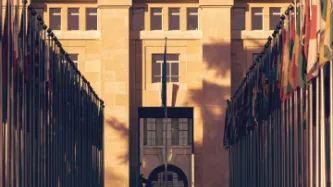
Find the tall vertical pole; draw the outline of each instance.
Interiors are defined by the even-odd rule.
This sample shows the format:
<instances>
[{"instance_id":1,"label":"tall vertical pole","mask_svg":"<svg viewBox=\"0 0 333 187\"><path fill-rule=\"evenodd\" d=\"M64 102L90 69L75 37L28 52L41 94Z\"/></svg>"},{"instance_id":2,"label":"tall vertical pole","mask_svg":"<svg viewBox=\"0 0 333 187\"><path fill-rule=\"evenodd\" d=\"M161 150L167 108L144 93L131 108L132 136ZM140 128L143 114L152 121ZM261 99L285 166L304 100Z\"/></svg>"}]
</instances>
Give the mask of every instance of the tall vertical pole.
<instances>
[{"instance_id":1,"label":"tall vertical pole","mask_svg":"<svg viewBox=\"0 0 333 187\"><path fill-rule=\"evenodd\" d=\"M309 144L308 148L309 160L308 158L309 165L308 169L309 173L309 179L308 181L309 187L312 187L313 185L314 176L313 171L313 132L313 113L311 112L315 111L313 109L313 84L310 84L308 90L308 96L307 100L308 104L307 103L308 121L309 121L308 126L309 126L308 135Z\"/></svg>"},{"instance_id":2,"label":"tall vertical pole","mask_svg":"<svg viewBox=\"0 0 333 187\"><path fill-rule=\"evenodd\" d=\"M165 181L165 187L167 187L168 186L167 181L168 183L167 174L168 169L167 171L168 159L167 161L168 151L167 144L168 144L167 140L168 130L168 125L167 104L166 97L167 93L166 86L167 88L166 68L167 70L166 53L167 53L166 46L167 38L165 38L165 45L164 58L163 67L162 84L162 103L164 107L165 121L164 119L165 127L165 164L165 178L164 183Z\"/></svg>"},{"instance_id":3,"label":"tall vertical pole","mask_svg":"<svg viewBox=\"0 0 333 187\"><path fill-rule=\"evenodd\" d=\"M319 168L320 161L319 159L320 153L319 132L319 111L319 79L317 76L315 82L316 80L315 95L315 100L316 106L314 106L316 114L315 117L316 117L315 122L315 182L316 186L319 186L320 182L320 177L319 172L320 166Z\"/></svg>"},{"instance_id":4,"label":"tall vertical pole","mask_svg":"<svg viewBox=\"0 0 333 187\"><path fill-rule=\"evenodd\" d=\"M319 82L320 80L319 92L317 92L318 96L320 100L319 105L320 107L319 112L320 110L320 114L319 118L320 118L318 126L320 126L320 150L320 184L321 182L320 186L322 187L326 186L326 166L325 147L326 149L325 142L325 130L326 132L325 125L325 119L324 94L324 67L320 69L320 75Z\"/></svg>"}]
</instances>

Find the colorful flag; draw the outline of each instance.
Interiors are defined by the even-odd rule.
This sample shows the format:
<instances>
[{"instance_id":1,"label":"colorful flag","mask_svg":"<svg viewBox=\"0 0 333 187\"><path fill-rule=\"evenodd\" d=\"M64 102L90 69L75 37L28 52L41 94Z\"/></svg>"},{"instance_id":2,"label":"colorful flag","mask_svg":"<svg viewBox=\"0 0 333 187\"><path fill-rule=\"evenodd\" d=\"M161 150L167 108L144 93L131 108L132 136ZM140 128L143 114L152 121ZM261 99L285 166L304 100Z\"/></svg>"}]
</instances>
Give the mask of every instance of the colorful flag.
<instances>
[{"instance_id":1,"label":"colorful flag","mask_svg":"<svg viewBox=\"0 0 333 187\"><path fill-rule=\"evenodd\" d=\"M281 66L281 96L282 98L280 99L284 100L288 92L287 93L290 81L289 83L289 81L290 73L289 75L290 69L290 54L292 50L293 52L293 43L289 43L291 42L290 34L290 24L289 22L293 20L290 20L290 16L291 12L290 12L288 17L287 15L283 23L283 28L281 36L282 36L282 58L283 58Z\"/></svg>"},{"instance_id":2,"label":"colorful flag","mask_svg":"<svg viewBox=\"0 0 333 187\"><path fill-rule=\"evenodd\" d=\"M285 97L295 90L297 87L297 72L298 74L297 68L300 56L300 52L299 54L300 48L300 1L298 0L296 3L295 11L290 13L290 15L288 16L291 20L291 24L289 30L291 38L291 46L293 46L293 49L291 49L290 54L289 73L288 78L289 80L287 90L284 91Z\"/></svg>"},{"instance_id":3,"label":"colorful flag","mask_svg":"<svg viewBox=\"0 0 333 187\"><path fill-rule=\"evenodd\" d=\"M318 70L319 66L318 62L319 54L318 44L317 35L320 31L320 21L319 23L320 15L320 4L319 0L312 0L310 5L311 9L310 20L311 29L310 27L310 34L309 45L307 63L307 82L308 82L318 75Z\"/></svg>"},{"instance_id":4,"label":"colorful flag","mask_svg":"<svg viewBox=\"0 0 333 187\"><path fill-rule=\"evenodd\" d=\"M306 59L303 52L304 50L304 34L305 24L304 20L305 16L305 9L304 11L305 4L305 0L301 0L301 2L300 6L304 8L300 8L299 18L297 18L298 21L296 29L297 29L297 33L299 36L299 49L298 54L299 52L298 60L296 64L296 74L295 78L296 82L296 88L294 88L294 90L298 87L300 87L301 88L305 86L306 82L306 73L305 75L306 69Z\"/></svg>"},{"instance_id":5,"label":"colorful flag","mask_svg":"<svg viewBox=\"0 0 333 187\"><path fill-rule=\"evenodd\" d=\"M331 0L322 0L321 3L322 3L321 6L321 19L320 26L321 24L320 35L320 47L319 62L319 66L321 67L329 61L331 60L332 51L331 46L332 39L331 38L331 20L332 8L332 4Z\"/></svg>"}]
</instances>

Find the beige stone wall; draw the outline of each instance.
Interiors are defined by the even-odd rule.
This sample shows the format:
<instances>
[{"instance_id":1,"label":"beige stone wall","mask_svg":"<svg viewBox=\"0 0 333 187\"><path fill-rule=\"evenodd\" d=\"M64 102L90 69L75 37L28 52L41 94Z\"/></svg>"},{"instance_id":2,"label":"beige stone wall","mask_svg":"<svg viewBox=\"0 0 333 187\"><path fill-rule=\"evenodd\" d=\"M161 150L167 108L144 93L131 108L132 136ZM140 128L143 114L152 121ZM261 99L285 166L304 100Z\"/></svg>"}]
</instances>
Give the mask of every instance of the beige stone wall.
<instances>
[{"instance_id":1,"label":"beige stone wall","mask_svg":"<svg viewBox=\"0 0 333 187\"><path fill-rule=\"evenodd\" d=\"M239 1L235 3L234 7L245 7L246 9L245 17L246 21L245 30L240 31L232 30L231 55L232 55L231 70L232 68L231 79L231 93L234 93L240 84L248 69L252 63L252 53L260 53L267 41L267 38L273 34L273 30L269 30L269 7L281 7L281 16L287 8L291 2L286 0L280 1L276 1L272 0L265 2L258 0L252 0L250 1ZM251 31L251 7L262 7L264 20L263 25L264 29L261 31Z\"/></svg>"}]
</instances>

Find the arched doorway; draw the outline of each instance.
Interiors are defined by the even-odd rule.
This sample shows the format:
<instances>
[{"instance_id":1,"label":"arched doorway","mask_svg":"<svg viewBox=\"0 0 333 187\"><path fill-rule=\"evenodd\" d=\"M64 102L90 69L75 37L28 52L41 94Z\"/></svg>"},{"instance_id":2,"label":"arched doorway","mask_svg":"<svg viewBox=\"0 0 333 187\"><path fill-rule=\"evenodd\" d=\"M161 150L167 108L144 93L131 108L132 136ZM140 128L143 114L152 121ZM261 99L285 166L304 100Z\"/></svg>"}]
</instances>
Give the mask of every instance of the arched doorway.
<instances>
[{"instance_id":1,"label":"arched doorway","mask_svg":"<svg viewBox=\"0 0 333 187\"><path fill-rule=\"evenodd\" d=\"M168 170L167 179L168 183L168 187L188 187L188 182L187 178L185 174L181 169L176 166L170 164L169 163L167 168ZM148 178L148 187L164 187L164 181L165 176L164 174L165 170L165 166L163 165L161 165L154 169L150 174Z\"/></svg>"}]
</instances>

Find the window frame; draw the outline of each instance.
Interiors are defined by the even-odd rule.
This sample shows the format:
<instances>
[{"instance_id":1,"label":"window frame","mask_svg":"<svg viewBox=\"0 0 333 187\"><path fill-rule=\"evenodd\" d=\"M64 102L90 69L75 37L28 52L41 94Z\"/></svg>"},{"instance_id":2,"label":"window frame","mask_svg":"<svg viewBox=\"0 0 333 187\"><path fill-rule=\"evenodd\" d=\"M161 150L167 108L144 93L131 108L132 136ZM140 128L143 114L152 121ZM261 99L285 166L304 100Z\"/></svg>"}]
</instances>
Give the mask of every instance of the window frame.
<instances>
[{"instance_id":1,"label":"window frame","mask_svg":"<svg viewBox=\"0 0 333 187\"><path fill-rule=\"evenodd\" d=\"M164 23L163 18L163 8L159 7L151 7L150 10L150 30L153 31L163 31L164 27L163 28ZM161 15L160 16L161 22L161 28L159 29L153 29L152 26L153 26L152 22L153 22L152 20L154 16L152 15L154 14L152 10L155 9L159 9L161 10L160 14L159 12L157 13ZM156 14L155 16L157 16Z\"/></svg>"},{"instance_id":2,"label":"window frame","mask_svg":"<svg viewBox=\"0 0 333 187\"><path fill-rule=\"evenodd\" d=\"M272 16L278 16L280 19L281 13L282 8L280 7L269 7L269 30L273 30L275 29L277 24L278 24L278 22L274 23L270 22L272 21L272 18L271 20ZM279 12L278 13L273 11L273 9L279 9ZM276 25L271 25L271 24L275 24ZM274 15L274 13L276 14L278 15ZM273 12L270 11L272 10Z\"/></svg>"},{"instance_id":3,"label":"window frame","mask_svg":"<svg viewBox=\"0 0 333 187\"><path fill-rule=\"evenodd\" d=\"M167 81L168 82L172 83L176 83L180 82L180 54L167 54L167 56L170 55L176 55L178 56L178 60L167 60L166 62L169 67L169 74L166 75ZM165 55L163 54L152 54L152 81L153 81L153 78L160 77L160 81L158 82L152 82L153 83L161 83L162 81L163 61L164 62L163 60L156 60L156 62L153 61L153 55ZM154 75L153 70L153 63L161 64L160 65L160 70L161 74L160 76ZM172 75L172 64L178 64L178 76ZM172 81L172 78L178 78L178 81Z\"/></svg>"},{"instance_id":4,"label":"window frame","mask_svg":"<svg viewBox=\"0 0 333 187\"><path fill-rule=\"evenodd\" d=\"M92 7L86 7L85 10L85 25L86 23L85 28L85 30L88 31L95 31L99 29L98 24L98 8ZM96 15L94 15L96 18L96 29L88 29L88 16L92 16L93 15L88 15L87 10L89 9L96 9Z\"/></svg>"},{"instance_id":5,"label":"window frame","mask_svg":"<svg viewBox=\"0 0 333 187\"><path fill-rule=\"evenodd\" d=\"M190 130L189 132L189 119L187 118L182 118L178 118L178 145L181 146L187 146L191 144L189 144L190 140L188 139L190 139L189 134ZM181 132L186 132L185 134L188 136L185 138L181 138ZM180 124L181 124L185 125L186 127L186 129L182 129L180 128ZM185 139L185 141L186 139L185 144L181 144L182 141L180 141ZM180 120L182 119L183 121L184 119L187 120L182 123L181 122Z\"/></svg>"},{"instance_id":6,"label":"window frame","mask_svg":"<svg viewBox=\"0 0 333 187\"><path fill-rule=\"evenodd\" d=\"M144 136L145 134L144 141L144 145L147 146L157 146L157 125L156 118L145 118L144 121ZM153 132L154 135L155 133L155 137L153 138L148 138L148 132ZM153 130L149 129L148 128L148 123L152 124L154 125L154 129ZM148 141L149 143L148 139L152 140L154 140L150 142L154 142L153 144L149 144ZM149 119L154 119L154 122L149 122Z\"/></svg>"},{"instance_id":7,"label":"window frame","mask_svg":"<svg viewBox=\"0 0 333 187\"><path fill-rule=\"evenodd\" d=\"M172 131L172 118L167 118L167 129L165 129L165 118L162 118L162 135L161 133L162 139L162 145L165 146L165 133L167 130L166 136L170 135L170 137L171 138L167 137L167 144L168 146L172 146L173 144L172 140L173 138L172 133L171 129ZM169 139L170 140L170 144L169 141Z\"/></svg>"},{"instance_id":8,"label":"window frame","mask_svg":"<svg viewBox=\"0 0 333 187\"><path fill-rule=\"evenodd\" d=\"M165 146L165 137L167 133L167 140L168 146L192 146L193 142L192 137L194 136L189 133L193 133L190 126L192 122L190 118L167 118L167 120L168 130L166 134L165 123L165 118L144 118L144 126L143 130L144 136L143 145L146 146ZM153 138L148 138L149 131L150 132L154 132L152 133L156 136ZM148 124L154 124L154 128L152 129L148 129ZM183 138L180 134L184 131L187 137ZM185 125L186 129L181 129L181 124ZM176 125L174 125L174 122L176 122ZM181 120L185 120L186 121L181 121ZM149 120L153 119L153 121Z\"/></svg>"},{"instance_id":9,"label":"window frame","mask_svg":"<svg viewBox=\"0 0 333 187\"><path fill-rule=\"evenodd\" d=\"M189 31L195 31L200 29L199 26L199 8L197 7L187 7L186 10L186 30ZM189 29L189 23L188 19L190 15L189 10L191 9L195 9L197 10L196 14L197 18L197 29Z\"/></svg>"},{"instance_id":10,"label":"window frame","mask_svg":"<svg viewBox=\"0 0 333 187\"><path fill-rule=\"evenodd\" d=\"M168 10L168 30L173 31L177 31L181 30L181 9L177 7L169 7ZM172 19L169 19L173 17L171 16L177 17L178 19L178 29L170 29L171 25L172 25L170 20ZM171 14L175 12L171 12L172 9L177 10L178 10L177 14L179 15L173 15Z\"/></svg>"},{"instance_id":11,"label":"window frame","mask_svg":"<svg viewBox=\"0 0 333 187\"><path fill-rule=\"evenodd\" d=\"M251 30L254 31L260 31L264 30L265 27L264 22L264 8L262 7L251 7ZM253 20L254 16L258 16L254 14L256 14L256 13L252 13L254 12L253 10L256 9L261 9L261 12L257 13L258 14L260 14L261 18L261 20L262 28L260 29L254 29L253 26Z\"/></svg>"},{"instance_id":12,"label":"window frame","mask_svg":"<svg viewBox=\"0 0 333 187\"><path fill-rule=\"evenodd\" d=\"M67 9L67 30L70 31L76 31L80 30L80 8L71 7ZM74 13L78 15L74 15L78 17L78 28L76 29L69 29L71 24L70 24L69 20L70 16L71 16L69 11L71 10L69 9L76 9L79 11L76 13Z\"/></svg>"},{"instance_id":13,"label":"window frame","mask_svg":"<svg viewBox=\"0 0 333 187\"><path fill-rule=\"evenodd\" d=\"M62 20L62 8L52 7L53 8L49 8L49 23L52 30L58 31L62 30L62 23L63 25ZM55 16L59 16L60 18L60 28L58 29L52 28L52 17ZM54 13L52 16L51 14L51 10L53 9L58 9L61 11L58 13ZM54 15L54 14L58 14L59 15Z\"/></svg>"}]
</instances>

